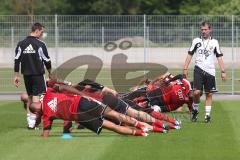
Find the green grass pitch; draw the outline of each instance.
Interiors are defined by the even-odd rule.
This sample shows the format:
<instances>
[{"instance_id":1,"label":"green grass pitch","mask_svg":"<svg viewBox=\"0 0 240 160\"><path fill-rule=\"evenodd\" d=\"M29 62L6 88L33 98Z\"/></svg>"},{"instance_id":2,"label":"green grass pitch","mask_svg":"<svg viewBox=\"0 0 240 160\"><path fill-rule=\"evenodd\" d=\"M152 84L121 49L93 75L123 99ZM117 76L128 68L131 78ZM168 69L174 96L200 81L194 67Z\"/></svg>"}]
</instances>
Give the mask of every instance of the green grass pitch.
<instances>
[{"instance_id":1,"label":"green grass pitch","mask_svg":"<svg viewBox=\"0 0 240 160\"><path fill-rule=\"evenodd\" d=\"M167 134L152 133L147 137L122 136L106 130L103 130L101 135L98 136L85 129L83 130L74 130L72 139L61 139L62 124L61 120L54 123L53 129L49 138L44 138L40 137L41 131L30 131L26 129L25 112L20 102L14 101L0 101L0 120L1 124L0 131L0 160L42 160L46 159L57 160L69 160L74 159L93 160L97 159L101 160L109 159L130 160L139 159L146 160L151 159L156 160L160 159L165 160L171 159L172 160L237 160L240 154L240 119L239 115L240 111L240 101L218 101L214 102L214 107L212 111L212 122L208 124L203 123L203 105L201 108L198 123L191 123L189 120L189 115L185 113L181 114L174 113L173 116L180 118L183 122L182 130L172 130Z\"/></svg>"}]
</instances>

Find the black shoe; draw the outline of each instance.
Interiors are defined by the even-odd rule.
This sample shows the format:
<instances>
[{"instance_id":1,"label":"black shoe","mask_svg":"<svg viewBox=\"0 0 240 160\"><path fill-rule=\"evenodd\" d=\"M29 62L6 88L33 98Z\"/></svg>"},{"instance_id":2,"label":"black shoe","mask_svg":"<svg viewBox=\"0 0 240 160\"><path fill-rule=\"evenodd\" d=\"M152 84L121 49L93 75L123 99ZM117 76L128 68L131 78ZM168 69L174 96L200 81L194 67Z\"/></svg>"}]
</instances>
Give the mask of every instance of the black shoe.
<instances>
[{"instance_id":1,"label":"black shoe","mask_svg":"<svg viewBox=\"0 0 240 160\"><path fill-rule=\"evenodd\" d=\"M205 121L204 119L205 123L209 123L211 121L211 117L208 115L205 116Z\"/></svg>"},{"instance_id":2,"label":"black shoe","mask_svg":"<svg viewBox=\"0 0 240 160\"><path fill-rule=\"evenodd\" d=\"M28 125L27 129L30 130L39 130L39 128L37 127L29 127Z\"/></svg>"},{"instance_id":3,"label":"black shoe","mask_svg":"<svg viewBox=\"0 0 240 160\"><path fill-rule=\"evenodd\" d=\"M196 122L198 117L199 111L195 110L192 110L192 116L191 120L192 122Z\"/></svg>"}]
</instances>

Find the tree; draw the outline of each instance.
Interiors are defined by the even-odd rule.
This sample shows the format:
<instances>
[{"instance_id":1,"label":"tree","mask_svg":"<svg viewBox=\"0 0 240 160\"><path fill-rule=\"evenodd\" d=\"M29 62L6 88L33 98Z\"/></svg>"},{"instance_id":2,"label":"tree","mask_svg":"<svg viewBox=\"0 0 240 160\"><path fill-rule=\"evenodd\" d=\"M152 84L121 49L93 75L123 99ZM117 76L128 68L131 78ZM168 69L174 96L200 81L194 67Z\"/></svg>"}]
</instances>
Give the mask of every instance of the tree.
<instances>
[{"instance_id":1,"label":"tree","mask_svg":"<svg viewBox=\"0 0 240 160\"><path fill-rule=\"evenodd\" d=\"M224 4L229 1L227 0L210 0L212 1L206 0L183 0L180 7L180 12L178 12L182 15L205 15L209 14L214 15L217 13L214 10L223 4Z\"/></svg>"},{"instance_id":2,"label":"tree","mask_svg":"<svg viewBox=\"0 0 240 160\"><path fill-rule=\"evenodd\" d=\"M240 1L238 0L233 0L229 1L225 1L225 3L221 3L219 6L215 6L209 13L211 14L218 15L240 15Z\"/></svg>"}]
</instances>

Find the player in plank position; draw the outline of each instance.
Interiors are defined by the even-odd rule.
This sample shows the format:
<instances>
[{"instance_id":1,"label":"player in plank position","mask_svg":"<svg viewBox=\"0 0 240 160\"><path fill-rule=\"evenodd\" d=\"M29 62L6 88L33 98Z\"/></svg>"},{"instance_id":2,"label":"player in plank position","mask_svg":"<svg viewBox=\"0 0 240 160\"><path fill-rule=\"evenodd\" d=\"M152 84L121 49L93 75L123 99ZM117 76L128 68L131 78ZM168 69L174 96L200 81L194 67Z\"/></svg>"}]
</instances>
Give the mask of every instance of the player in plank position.
<instances>
[{"instance_id":1,"label":"player in plank position","mask_svg":"<svg viewBox=\"0 0 240 160\"><path fill-rule=\"evenodd\" d=\"M117 92L102 85L97 83L90 80L85 80L75 85L72 86L77 89L79 92L74 94L79 94L83 93L88 96L97 100L100 101L106 105L111 107L114 110L120 113L125 114L131 117L150 124L153 126L149 126L153 132L157 132L161 131L158 127L164 128L167 129L180 129L180 126L178 126L174 124L166 124L166 123L159 120L144 112L140 111L138 111L130 107L129 106L129 105L119 98ZM51 86L55 84L56 84L56 80L52 80L47 84ZM57 84L58 83L63 83L58 80ZM119 121L115 123L119 124Z\"/></svg>"},{"instance_id":2,"label":"player in plank position","mask_svg":"<svg viewBox=\"0 0 240 160\"><path fill-rule=\"evenodd\" d=\"M102 127L116 132L120 134L128 135L143 136L147 136L147 133L144 132L148 130L146 126L140 122L136 120L116 112L105 105L97 101L88 98L83 96L78 95L58 93L59 91L64 92L73 89L67 86L61 85L54 88L48 88L46 93L43 98L42 103L35 102L30 105L30 111L34 113L41 114L43 118L43 131L42 135L46 137L48 136L54 119L61 119L71 121L78 121L85 127L89 129L98 134L100 134ZM108 120L105 120L104 117L121 120L126 124L140 129L141 130L134 130L124 126L119 126L115 124Z\"/></svg>"}]
</instances>

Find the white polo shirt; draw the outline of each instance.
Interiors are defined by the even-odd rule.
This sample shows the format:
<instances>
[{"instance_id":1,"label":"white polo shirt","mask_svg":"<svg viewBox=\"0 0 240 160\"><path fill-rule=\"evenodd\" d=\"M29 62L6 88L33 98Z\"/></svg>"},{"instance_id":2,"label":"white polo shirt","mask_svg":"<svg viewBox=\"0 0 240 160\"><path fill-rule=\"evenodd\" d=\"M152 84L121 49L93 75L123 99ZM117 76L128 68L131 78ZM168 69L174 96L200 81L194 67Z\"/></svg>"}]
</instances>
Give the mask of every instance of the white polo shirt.
<instances>
[{"instance_id":1,"label":"white polo shirt","mask_svg":"<svg viewBox=\"0 0 240 160\"><path fill-rule=\"evenodd\" d=\"M219 44L217 40L210 37L207 39L201 38L203 37L199 37L194 39L193 38L192 44L188 51L188 54L193 55L195 52L195 65L199 67L203 70L212 75L215 76L215 62L216 58L214 57L219 57L223 56L223 55L220 50Z\"/></svg>"}]
</instances>

